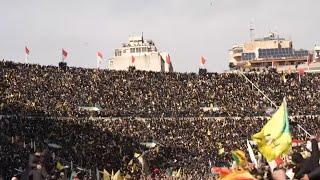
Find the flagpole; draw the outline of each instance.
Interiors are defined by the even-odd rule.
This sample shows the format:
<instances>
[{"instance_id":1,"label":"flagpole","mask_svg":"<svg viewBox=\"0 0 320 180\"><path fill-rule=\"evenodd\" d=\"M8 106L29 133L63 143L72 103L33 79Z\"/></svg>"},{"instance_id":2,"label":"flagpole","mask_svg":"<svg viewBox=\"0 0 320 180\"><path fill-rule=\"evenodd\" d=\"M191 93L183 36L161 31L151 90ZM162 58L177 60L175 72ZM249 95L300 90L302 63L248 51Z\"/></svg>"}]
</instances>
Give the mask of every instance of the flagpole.
<instances>
[{"instance_id":1,"label":"flagpole","mask_svg":"<svg viewBox=\"0 0 320 180\"><path fill-rule=\"evenodd\" d=\"M61 51L61 62L64 62L63 55L63 48Z\"/></svg>"},{"instance_id":2,"label":"flagpole","mask_svg":"<svg viewBox=\"0 0 320 180\"><path fill-rule=\"evenodd\" d=\"M97 68L98 70L100 66L99 63L99 57L97 55Z\"/></svg>"},{"instance_id":3,"label":"flagpole","mask_svg":"<svg viewBox=\"0 0 320 180\"><path fill-rule=\"evenodd\" d=\"M300 124L296 124L298 125L298 129L299 128L305 132L308 136L311 136L311 134L304 129Z\"/></svg>"},{"instance_id":4,"label":"flagpole","mask_svg":"<svg viewBox=\"0 0 320 180\"><path fill-rule=\"evenodd\" d=\"M301 76L299 71L299 83L301 83Z\"/></svg>"},{"instance_id":5,"label":"flagpole","mask_svg":"<svg viewBox=\"0 0 320 180\"><path fill-rule=\"evenodd\" d=\"M97 180L100 180L100 174L99 174L100 172L97 167L96 170L96 176Z\"/></svg>"},{"instance_id":6,"label":"flagpole","mask_svg":"<svg viewBox=\"0 0 320 180\"><path fill-rule=\"evenodd\" d=\"M28 54L26 52L25 57L25 63L28 64Z\"/></svg>"},{"instance_id":7,"label":"flagpole","mask_svg":"<svg viewBox=\"0 0 320 180\"><path fill-rule=\"evenodd\" d=\"M256 88L258 91L259 92L273 105L277 108L278 107L274 101L273 101L259 89L253 82L240 71L238 71L246 80L250 82L252 86Z\"/></svg>"},{"instance_id":8,"label":"flagpole","mask_svg":"<svg viewBox=\"0 0 320 180\"><path fill-rule=\"evenodd\" d=\"M268 101L277 108L278 107L275 103L274 101L273 101L260 90L253 82L240 71L238 71L246 80L250 82L252 86L256 88L258 91L259 92L266 98L267 98ZM298 127L302 130L309 136L311 136L311 134L306 131L302 126L298 124ZM299 80L301 81L300 77L300 73L299 76Z\"/></svg>"}]
</instances>

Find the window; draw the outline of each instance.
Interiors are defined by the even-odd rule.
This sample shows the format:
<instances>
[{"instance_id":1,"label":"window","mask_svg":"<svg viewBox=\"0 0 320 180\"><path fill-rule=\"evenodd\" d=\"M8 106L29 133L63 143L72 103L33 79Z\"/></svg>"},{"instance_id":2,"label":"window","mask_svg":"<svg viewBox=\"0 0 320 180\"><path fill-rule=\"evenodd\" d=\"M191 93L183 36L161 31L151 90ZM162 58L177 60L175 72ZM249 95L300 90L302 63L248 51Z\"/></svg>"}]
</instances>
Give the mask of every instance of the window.
<instances>
[{"instance_id":1,"label":"window","mask_svg":"<svg viewBox=\"0 0 320 180\"><path fill-rule=\"evenodd\" d=\"M141 52L141 48L136 48L136 52L139 53Z\"/></svg>"},{"instance_id":2,"label":"window","mask_svg":"<svg viewBox=\"0 0 320 180\"><path fill-rule=\"evenodd\" d=\"M146 47L143 47L142 50L142 52L146 52L147 51Z\"/></svg>"},{"instance_id":3,"label":"window","mask_svg":"<svg viewBox=\"0 0 320 180\"><path fill-rule=\"evenodd\" d=\"M121 50L116 49L115 52L115 56L121 56L122 52L121 54Z\"/></svg>"},{"instance_id":4,"label":"window","mask_svg":"<svg viewBox=\"0 0 320 180\"><path fill-rule=\"evenodd\" d=\"M135 48L130 48L130 53L135 53Z\"/></svg>"}]
</instances>

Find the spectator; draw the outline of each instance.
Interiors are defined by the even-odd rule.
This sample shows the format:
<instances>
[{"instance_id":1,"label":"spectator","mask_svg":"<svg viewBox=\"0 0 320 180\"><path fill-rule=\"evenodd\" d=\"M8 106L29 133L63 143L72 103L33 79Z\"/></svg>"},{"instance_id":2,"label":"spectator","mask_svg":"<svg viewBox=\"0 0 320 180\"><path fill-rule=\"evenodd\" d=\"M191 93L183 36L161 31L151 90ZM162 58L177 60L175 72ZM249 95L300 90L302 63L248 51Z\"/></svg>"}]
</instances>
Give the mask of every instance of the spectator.
<instances>
[{"instance_id":1,"label":"spectator","mask_svg":"<svg viewBox=\"0 0 320 180\"><path fill-rule=\"evenodd\" d=\"M4 179L8 179L15 175L20 178L20 172L28 162L28 157L36 147L49 148L53 155L52 159L70 167L71 163L75 166L85 168L76 177L88 177L96 169L112 171L118 170L134 179L144 178L142 169L149 169L153 177L166 178L170 172L183 168L183 174L193 178L203 177L208 179L211 166L229 166L232 161L230 151L237 149L246 150L246 140L259 130L267 120L266 111L271 106L266 99L241 77L236 74L221 73L223 74L210 73L205 76L199 76L193 73L167 73L136 71L114 71L79 68L69 68L65 71L53 66L29 65L3 61L0 64L0 132L0 172ZM285 95L291 119L292 137L303 141L307 140L307 136L298 130L297 123L314 135L320 127L318 113L320 104L318 91L320 78L319 74L306 74L300 83L296 74L288 74L286 84L281 78L285 75L274 72L254 73L246 74L255 84L279 105ZM37 159L36 157L30 158L34 168L38 165L49 174L58 174L55 178L61 178L56 168L52 167L51 157ZM307 174L310 178L318 175L316 162L307 171L303 171L300 176ZM266 169L256 169L251 172L262 178L266 173ZM100 111L88 111L78 107L97 107ZM155 147L146 147L147 143L156 143ZM143 155L143 161L135 156L135 153ZM63 177L70 176L71 172L63 172ZM204 111L202 107L209 107L210 111Z\"/></svg>"}]
</instances>

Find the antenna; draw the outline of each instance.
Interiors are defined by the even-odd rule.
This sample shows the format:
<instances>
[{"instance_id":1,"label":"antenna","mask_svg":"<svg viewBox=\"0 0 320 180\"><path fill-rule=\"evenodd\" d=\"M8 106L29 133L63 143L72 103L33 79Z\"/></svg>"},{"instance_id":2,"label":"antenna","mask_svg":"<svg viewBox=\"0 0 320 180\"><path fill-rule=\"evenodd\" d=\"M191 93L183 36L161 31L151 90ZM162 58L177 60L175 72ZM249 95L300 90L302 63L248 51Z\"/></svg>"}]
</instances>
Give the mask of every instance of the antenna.
<instances>
[{"instance_id":1,"label":"antenna","mask_svg":"<svg viewBox=\"0 0 320 180\"><path fill-rule=\"evenodd\" d=\"M253 26L253 22L251 20L250 25L250 40L253 41L254 41L254 30L255 30Z\"/></svg>"},{"instance_id":2,"label":"antenna","mask_svg":"<svg viewBox=\"0 0 320 180\"><path fill-rule=\"evenodd\" d=\"M276 35L279 41L279 34L277 26L274 28L274 31L275 37Z\"/></svg>"},{"instance_id":3,"label":"antenna","mask_svg":"<svg viewBox=\"0 0 320 180\"><path fill-rule=\"evenodd\" d=\"M142 33L142 43L144 43L143 32Z\"/></svg>"}]
</instances>

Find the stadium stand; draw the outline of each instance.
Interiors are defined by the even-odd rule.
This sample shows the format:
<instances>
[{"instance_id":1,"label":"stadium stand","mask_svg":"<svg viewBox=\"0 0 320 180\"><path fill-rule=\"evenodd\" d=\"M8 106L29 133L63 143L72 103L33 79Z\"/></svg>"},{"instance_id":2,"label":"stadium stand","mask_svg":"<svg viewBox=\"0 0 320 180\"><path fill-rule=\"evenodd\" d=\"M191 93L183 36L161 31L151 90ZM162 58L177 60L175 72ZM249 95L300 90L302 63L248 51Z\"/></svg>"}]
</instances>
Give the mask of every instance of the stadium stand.
<instances>
[{"instance_id":1,"label":"stadium stand","mask_svg":"<svg viewBox=\"0 0 320 180\"><path fill-rule=\"evenodd\" d=\"M232 160L230 151L238 149L246 150L246 141L266 123L271 104L238 74L224 73L207 73L206 77L191 73L161 73L138 71L114 71L77 68L60 69L57 67L15 63L3 60L0 64L1 81L0 108L1 115L0 126L0 174L6 180L15 175L22 178L28 165L29 155L41 150L55 154L46 159L43 152L40 161L52 179L58 179L62 176L61 171L70 177L71 171L58 170L57 161L65 165L78 167L78 179L96 179L95 170L119 171L132 179L139 179L149 174L151 178L165 178L182 167L184 176L193 179L201 177L212 179L211 167L229 166ZM267 71L262 73L254 72L246 74L249 79L256 83L263 92L280 105L283 97L287 97L288 107L291 118L290 125L293 138L306 142L308 136L301 132L297 125L302 125L310 134L319 134L319 75L307 73L302 76L300 81L297 73L287 74ZM249 171L258 178L266 177L263 167ZM99 107L97 111L87 111L80 107ZM204 111L203 107L215 106L215 110ZM139 163L139 157L135 154L143 154L144 163ZM145 144L156 143L155 148L150 148ZM267 177L271 178L270 172Z\"/></svg>"}]
</instances>

